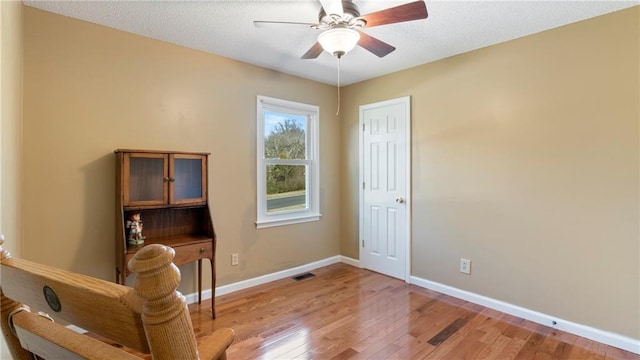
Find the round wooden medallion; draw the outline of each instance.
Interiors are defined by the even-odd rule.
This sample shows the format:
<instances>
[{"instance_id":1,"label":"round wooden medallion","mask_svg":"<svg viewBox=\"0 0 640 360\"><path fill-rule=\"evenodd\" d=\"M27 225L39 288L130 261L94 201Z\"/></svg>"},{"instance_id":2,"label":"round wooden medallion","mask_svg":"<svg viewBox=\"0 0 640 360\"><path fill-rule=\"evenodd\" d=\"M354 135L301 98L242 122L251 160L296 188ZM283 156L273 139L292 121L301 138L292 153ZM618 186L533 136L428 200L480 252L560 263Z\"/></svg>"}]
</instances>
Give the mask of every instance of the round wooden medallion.
<instances>
[{"instance_id":1,"label":"round wooden medallion","mask_svg":"<svg viewBox=\"0 0 640 360\"><path fill-rule=\"evenodd\" d=\"M61 304L57 295L50 287L45 285L43 288L43 291L45 299L50 308L56 312L60 312L61 310Z\"/></svg>"}]
</instances>

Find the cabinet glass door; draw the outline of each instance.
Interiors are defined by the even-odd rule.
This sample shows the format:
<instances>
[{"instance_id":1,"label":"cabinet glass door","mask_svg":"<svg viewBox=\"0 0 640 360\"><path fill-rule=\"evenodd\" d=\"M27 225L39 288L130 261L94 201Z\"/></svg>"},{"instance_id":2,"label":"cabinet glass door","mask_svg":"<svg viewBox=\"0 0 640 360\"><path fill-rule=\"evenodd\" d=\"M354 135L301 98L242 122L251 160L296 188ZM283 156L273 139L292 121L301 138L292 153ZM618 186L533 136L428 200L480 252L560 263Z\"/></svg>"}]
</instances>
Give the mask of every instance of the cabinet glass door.
<instances>
[{"instance_id":1,"label":"cabinet glass door","mask_svg":"<svg viewBox=\"0 0 640 360\"><path fill-rule=\"evenodd\" d=\"M181 203L197 201L206 201L206 176L205 157L197 155L172 155L171 184L172 189L171 194L171 203Z\"/></svg>"},{"instance_id":2,"label":"cabinet glass door","mask_svg":"<svg viewBox=\"0 0 640 360\"><path fill-rule=\"evenodd\" d=\"M168 165L167 156L162 154L133 154L125 154L125 162L124 166L125 176L124 203L129 206L163 204L167 203L167 181Z\"/></svg>"}]
</instances>

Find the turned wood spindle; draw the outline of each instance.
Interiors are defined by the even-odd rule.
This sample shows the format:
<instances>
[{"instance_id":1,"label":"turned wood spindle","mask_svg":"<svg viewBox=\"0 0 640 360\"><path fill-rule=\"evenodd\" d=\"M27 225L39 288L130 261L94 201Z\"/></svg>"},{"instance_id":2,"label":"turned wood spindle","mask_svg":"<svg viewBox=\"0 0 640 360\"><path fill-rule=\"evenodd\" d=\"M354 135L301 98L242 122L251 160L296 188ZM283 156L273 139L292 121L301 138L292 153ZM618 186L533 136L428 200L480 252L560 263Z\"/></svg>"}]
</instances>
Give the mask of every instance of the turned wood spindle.
<instances>
[{"instance_id":1,"label":"turned wood spindle","mask_svg":"<svg viewBox=\"0 0 640 360\"><path fill-rule=\"evenodd\" d=\"M177 291L180 280L180 273L178 269L172 262L175 252L171 247L157 244L151 244L138 251L128 264L129 269L136 274L134 285L135 293L146 301L142 311L142 319L152 353L157 354L164 354L166 359L198 359L197 345L185 297Z\"/></svg>"}]
</instances>

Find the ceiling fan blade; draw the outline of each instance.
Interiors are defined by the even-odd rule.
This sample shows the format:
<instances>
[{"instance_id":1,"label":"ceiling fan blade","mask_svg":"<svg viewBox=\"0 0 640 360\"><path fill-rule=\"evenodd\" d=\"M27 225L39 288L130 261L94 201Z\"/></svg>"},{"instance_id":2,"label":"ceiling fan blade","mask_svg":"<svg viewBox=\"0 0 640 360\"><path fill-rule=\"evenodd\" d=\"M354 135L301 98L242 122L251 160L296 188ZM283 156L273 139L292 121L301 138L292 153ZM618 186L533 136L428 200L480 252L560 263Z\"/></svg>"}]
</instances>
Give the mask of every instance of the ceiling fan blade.
<instances>
[{"instance_id":1,"label":"ceiling fan blade","mask_svg":"<svg viewBox=\"0 0 640 360\"><path fill-rule=\"evenodd\" d=\"M318 24L308 23L290 22L274 21L254 21L253 23L255 27L261 28L266 27L276 27L291 26L295 26L313 28L317 26L318 26Z\"/></svg>"},{"instance_id":2,"label":"ceiling fan blade","mask_svg":"<svg viewBox=\"0 0 640 360\"><path fill-rule=\"evenodd\" d=\"M414 20L425 19L428 15L424 0L417 1L375 12L360 17L367 22L366 27L370 27Z\"/></svg>"},{"instance_id":3,"label":"ceiling fan blade","mask_svg":"<svg viewBox=\"0 0 640 360\"><path fill-rule=\"evenodd\" d=\"M343 15L343 11L342 0L319 0L325 12L325 14L329 15L334 14L341 16Z\"/></svg>"},{"instance_id":4,"label":"ceiling fan blade","mask_svg":"<svg viewBox=\"0 0 640 360\"><path fill-rule=\"evenodd\" d=\"M317 42L300 58L303 59L314 59L318 57L324 50L319 42Z\"/></svg>"},{"instance_id":5,"label":"ceiling fan blade","mask_svg":"<svg viewBox=\"0 0 640 360\"><path fill-rule=\"evenodd\" d=\"M379 57L383 57L394 51L396 48L393 46L386 43L363 32L359 32L360 34L360 39L358 45L371 52Z\"/></svg>"}]
</instances>

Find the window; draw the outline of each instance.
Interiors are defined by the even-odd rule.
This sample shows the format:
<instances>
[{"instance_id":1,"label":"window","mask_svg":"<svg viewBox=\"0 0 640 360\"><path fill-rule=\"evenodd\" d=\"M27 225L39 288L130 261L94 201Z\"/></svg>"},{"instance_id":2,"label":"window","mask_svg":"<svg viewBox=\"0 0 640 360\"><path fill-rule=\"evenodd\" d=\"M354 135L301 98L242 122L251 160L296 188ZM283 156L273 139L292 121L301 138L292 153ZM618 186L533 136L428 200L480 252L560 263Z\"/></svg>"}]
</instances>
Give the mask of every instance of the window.
<instances>
[{"instance_id":1,"label":"window","mask_svg":"<svg viewBox=\"0 0 640 360\"><path fill-rule=\"evenodd\" d=\"M319 108L315 106L261 96L257 96L257 228L285 225L316 220L320 219L319 206L318 124Z\"/></svg>"}]
</instances>

